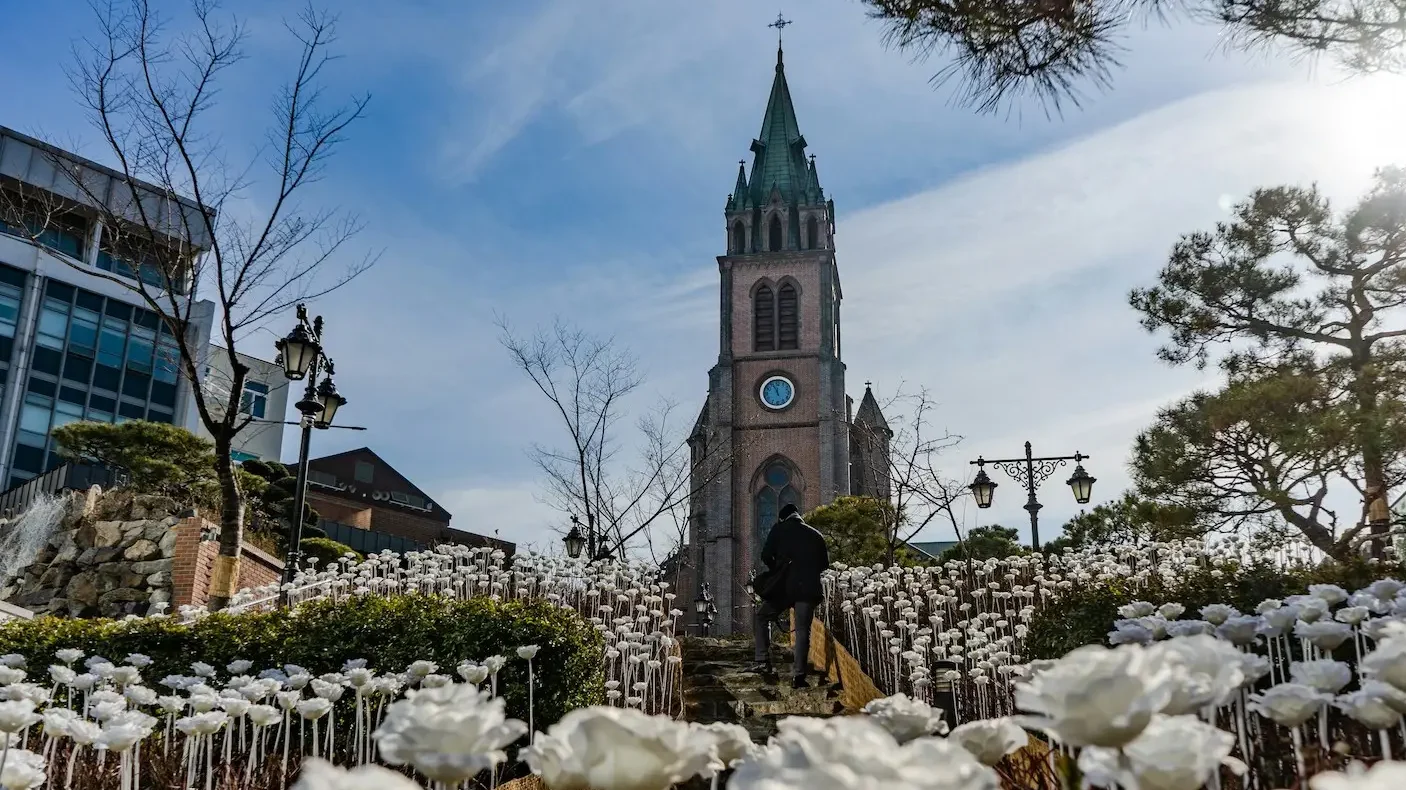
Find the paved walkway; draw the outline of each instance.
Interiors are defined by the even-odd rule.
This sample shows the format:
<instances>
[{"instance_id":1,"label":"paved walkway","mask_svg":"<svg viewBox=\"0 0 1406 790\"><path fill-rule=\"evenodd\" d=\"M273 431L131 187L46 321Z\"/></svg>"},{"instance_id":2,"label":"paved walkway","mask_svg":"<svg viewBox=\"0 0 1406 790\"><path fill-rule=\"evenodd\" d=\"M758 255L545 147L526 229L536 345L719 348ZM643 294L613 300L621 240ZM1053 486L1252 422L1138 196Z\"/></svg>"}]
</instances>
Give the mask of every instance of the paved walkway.
<instances>
[{"instance_id":1,"label":"paved walkway","mask_svg":"<svg viewBox=\"0 0 1406 790\"><path fill-rule=\"evenodd\" d=\"M779 675L767 678L747 670L752 661L751 638L730 635L722 638L688 637L681 639L683 667L683 691L685 720L699 723L726 722L739 724L748 730L755 742L764 743L776 730L776 722L783 717L798 715L828 717L842 712L839 689L814 676L810 680L812 688L792 689L790 685L791 649L781 645L772 646L772 664L782 670Z\"/></svg>"}]
</instances>

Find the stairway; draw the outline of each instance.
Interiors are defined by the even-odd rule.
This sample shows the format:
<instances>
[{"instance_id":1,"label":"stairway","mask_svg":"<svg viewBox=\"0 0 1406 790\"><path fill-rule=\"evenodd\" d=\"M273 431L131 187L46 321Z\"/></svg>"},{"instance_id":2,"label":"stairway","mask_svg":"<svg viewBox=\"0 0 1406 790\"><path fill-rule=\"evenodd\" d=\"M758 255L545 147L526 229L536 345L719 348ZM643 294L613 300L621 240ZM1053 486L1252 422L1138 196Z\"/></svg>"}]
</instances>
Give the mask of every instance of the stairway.
<instances>
[{"instance_id":1,"label":"stairway","mask_svg":"<svg viewBox=\"0 0 1406 790\"><path fill-rule=\"evenodd\" d=\"M727 722L741 725L751 734L754 742L763 743L777 731L777 720L790 716L830 717L842 711L838 688L825 683L824 677L811 676L811 688L791 689L791 648L779 644L772 644L771 659L779 674L768 678L747 670L752 662L752 642L748 636L718 637L687 637L680 640L682 652L684 712L688 721L700 723Z\"/></svg>"}]
</instances>

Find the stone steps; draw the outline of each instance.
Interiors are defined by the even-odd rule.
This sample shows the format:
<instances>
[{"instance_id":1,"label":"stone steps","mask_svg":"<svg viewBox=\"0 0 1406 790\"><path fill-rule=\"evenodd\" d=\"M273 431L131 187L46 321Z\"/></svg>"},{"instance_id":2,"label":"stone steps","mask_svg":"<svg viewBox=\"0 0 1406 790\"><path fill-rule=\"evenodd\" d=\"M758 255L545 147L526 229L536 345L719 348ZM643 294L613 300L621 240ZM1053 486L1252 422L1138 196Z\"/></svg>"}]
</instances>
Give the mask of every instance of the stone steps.
<instances>
[{"instance_id":1,"label":"stone steps","mask_svg":"<svg viewBox=\"0 0 1406 790\"><path fill-rule=\"evenodd\" d=\"M821 685L800 689L791 689L789 668L793 657L788 647L772 645L771 660L779 674L765 676L749 670L752 663L751 640L736 636L716 638L686 638L681 641L684 674L682 683L685 719L699 723L728 722L743 726L757 743L763 743L777 731L777 721L788 716L830 717L842 711L837 688Z\"/></svg>"}]
</instances>

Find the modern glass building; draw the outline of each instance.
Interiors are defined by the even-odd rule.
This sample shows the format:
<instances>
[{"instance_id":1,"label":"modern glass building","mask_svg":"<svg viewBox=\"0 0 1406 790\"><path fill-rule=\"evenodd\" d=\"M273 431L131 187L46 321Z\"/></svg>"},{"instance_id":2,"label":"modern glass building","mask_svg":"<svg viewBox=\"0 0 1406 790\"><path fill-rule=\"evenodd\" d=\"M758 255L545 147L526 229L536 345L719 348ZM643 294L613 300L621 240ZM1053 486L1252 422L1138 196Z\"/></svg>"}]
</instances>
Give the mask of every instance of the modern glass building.
<instances>
[{"instance_id":1,"label":"modern glass building","mask_svg":"<svg viewBox=\"0 0 1406 790\"><path fill-rule=\"evenodd\" d=\"M57 221L47 217L42 233L15 224L17 213L0 216L0 483L5 489L60 465L51 433L55 428L80 419L113 422L143 419L189 426L190 383L181 375L175 339L159 316L145 307L143 298L107 277L152 279L150 268L132 265L120 252L103 244L102 211L86 211L56 175L53 157L60 155L81 164L86 177L105 178L120 186L121 175L0 126L0 198L52 189L67 209ZM207 347L215 306L208 301L194 304L186 331L193 348Z\"/></svg>"}]
</instances>

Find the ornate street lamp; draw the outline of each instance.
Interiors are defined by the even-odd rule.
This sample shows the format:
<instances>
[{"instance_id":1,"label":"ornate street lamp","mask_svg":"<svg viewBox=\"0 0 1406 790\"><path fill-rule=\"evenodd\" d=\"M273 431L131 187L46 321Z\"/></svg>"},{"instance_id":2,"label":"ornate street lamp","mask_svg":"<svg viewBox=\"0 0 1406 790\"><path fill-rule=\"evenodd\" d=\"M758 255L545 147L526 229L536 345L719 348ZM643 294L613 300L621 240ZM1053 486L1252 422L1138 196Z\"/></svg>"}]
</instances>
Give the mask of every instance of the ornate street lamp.
<instances>
[{"instance_id":1,"label":"ornate street lamp","mask_svg":"<svg viewBox=\"0 0 1406 790\"><path fill-rule=\"evenodd\" d=\"M1095 479L1086 472L1080 462L1089 458L1077 452L1073 456L1033 457L1031 443L1026 441L1024 458L987 460L980 456L970 463L978 466L978 472L970 488L979 508L990 508L996 485L985 473L984 465L990 462L1026 488L1028 497L1024 509L1030 514L1033 548L1040 550L1038 527L1038 512L1043 507L1036 499L1036 488L1051 476L1057 468L1072 460L1076 462L1076 469L1068 482L1078 503L1085 504L1089 501Z\"/></svg>"},{"instance_id":2,"label":"ornate street lamp","mask_svg":"<svg viewBox=\"0 0 1406 790\"><path fill-rule=\"evenodd\" d=\"M575 559L580 557L585 547L585 540L580 531L578 518L573 514L570 519L572 524L571 528L564 539L565 547L569 557Z\"/></svg>"},{"instance_id":3,"label":"ornate street lamp","mask_svg":"<svg viewBox=\"0 0 1406 790\"><path fill-rule=\"evenodd\" d=\"M978 472L974 480L968 487L971 491L979 508L984 509L991 507L995 489L998 484L990 479L983 468L979 468Z\"/></svg>"},{"instance_id":4,"label":"ornate street lamp","mask_svg":"<svg viewBox=\"0 0 1406 790\"><path fill-rule=\"evenodd\" d=\"M283 582L285 587L291 584L302 557L301 547L303 516L305 512L310 444L313 428L328 429L340 407L346 405L347 399L338 393L332 379L334 371L332 359L323 352L322 341L323 320L321 316L309 321L305 304L299 304L296 309L297 323L289 334L275 343L286 377L290 380L307 380L303 398L294 405L300 414L301 437L295 484L295 496L288 553L285 562ZM318 382L320 372L327 376Z\"/></svg>"},{"instance_id":5,"label":"ornate street lamp","mask_svg":"<svg viewBox=\"0 0 1406 790\"><path fill-rule=\"evenodd\" d=\"M289 334L275 343L284 367L285 376L290 380L302 380L312 367L321 350L320 345L305 325L306 313L304 305L298 305L299 322Z\"/></svg>"},{"instance_id":6,"label":"ornate street lamp","mask_svg":"<svg viewBox=\"0 0 1406 790\"><path fill-rule=\"evenodd\" d=\"M1066 482L1071 488L1077 503L1086 504L1090 501L1093 485L1097 480L1088 474L1080 463L1072 475Z\"/></svg>"},{"instance_id":7,"label":"ornate street lamp","mask_svg":"<svg viewBox=\"0 0 1406 790\"><path fill-rule=\"evenodd\" d=\"M347 403L347 399L338 393L330 374L318 385L315 398L320 408L313 419L314 426L320 429L326 429L330 426L338 409Z\"/></svg>"}]
</instances>

